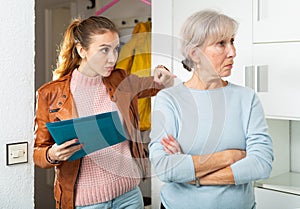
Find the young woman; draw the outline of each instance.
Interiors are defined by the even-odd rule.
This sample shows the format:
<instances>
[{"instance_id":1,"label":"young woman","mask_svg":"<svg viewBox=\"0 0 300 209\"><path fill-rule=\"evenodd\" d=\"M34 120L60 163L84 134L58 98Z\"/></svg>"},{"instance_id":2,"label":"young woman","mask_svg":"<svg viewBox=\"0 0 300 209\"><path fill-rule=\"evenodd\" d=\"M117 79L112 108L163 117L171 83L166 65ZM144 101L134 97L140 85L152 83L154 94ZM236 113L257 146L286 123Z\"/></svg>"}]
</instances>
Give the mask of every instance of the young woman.
<instances>
[{"instance_id":1,"label":"young woman","mask_svg":"<svg viewBox=\"0 0 300 209\"><path fill-rule=\"evenodd\" d=\"M236 54L234 40L237 27L236 21L229 17L214 11L205 10L195 13L188 18L182 28L182 53L185 58L183 67L193 72L191 79L174 87L160 91L156 97L153 109L151 139L149 146L151 161L159 178L165 183L161 190L161 199L164 207L168 209L182 208L197 209L251 209L255 208L255 200L252 181L268 177L271 171L273 158L272 141L267 131L267 126L261 104L258 97L253 90L233 84L223 79L231 74Z\"/></svg>"},{"instance_id":2,"label":"young woman","mask_svg":"<svg viewBox=\"0 0 300 209\"><path fill-rule=\"evenodd\" d=\"M42 86L37 92L37 102L35 124L34 163L41 168L55 168L56 172L54 191L56 202L56 208L62 209L117 208L139 209L143 208L143 200L138 186L140 179L144 177L147 169L145 152L139 133L139 119L137 105L137 98L154 96L163 87L173 84L173 77L169 71L160 66L155 69L154 77L139 78L133 75L128 76L125 71L114 68L118 55L119 40L117 28L110 20L104 17L93 16L83 20L76 19L69 26L66 31L60 52L58 66L54 73L55 80ZM111 111L118 111L128 137L126 141L90 154L78 160L66 161L77 151L85 147L81 144L76 144L79 139L73 139L60 145L56 145L46 127L46 123L103 113Z\"/></svg>"}]
</instances>

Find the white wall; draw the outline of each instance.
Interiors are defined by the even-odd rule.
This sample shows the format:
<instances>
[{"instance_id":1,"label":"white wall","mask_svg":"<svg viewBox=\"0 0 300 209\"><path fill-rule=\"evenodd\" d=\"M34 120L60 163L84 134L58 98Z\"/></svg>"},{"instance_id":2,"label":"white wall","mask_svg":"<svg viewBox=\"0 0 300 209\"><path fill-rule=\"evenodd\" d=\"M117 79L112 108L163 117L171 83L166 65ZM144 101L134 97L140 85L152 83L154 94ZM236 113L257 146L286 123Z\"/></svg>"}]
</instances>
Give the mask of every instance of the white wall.
<instances>
[{"instance_id":1,"label":"white wall","mask_svg":"<svg viewBox=\"0 0 300 209\"><path fill-rule=\"evenodd\" d=\"M272 137L273 141L275 158L273 164L272 176L279 175L290 171L300 173L300 154L299 149L300 151L300 121L280 120L272 119L268 119L269 131Z\"/></svg>"},{"instance_id":2,"label":"white wall","mask_svg":"<svg viewBox=\"0 0 300 209\"><path fill-rule=\"evenodd\" d=\"M300 151L299 153L300 147L300 121L292 121L291 124L291 161L291 171L300 173Z\"/></svg>"},{"instance_id":3,"label":"white wall","mask_svg":"<svg viewBox=\"0 0 300 209\"><path fill-rule=\"evenodd\" d=\"M267 121L269 128L269 134L271 135L273 142L273 147L274 155L275 155L273 163L273 167L271 175L273 177L290 171L290 160L291 162L290 148L291 144L290 143L290 121L286 120L267 119Z\"/></svg>"},{"instance_id":4,"label":"white wall","mask_svg":"<svg viewBox=\"0 0 300 209\"><path fill-rule=\"evenodd\" d=\"M15 0L5 1L1 0L0 15L0 21L1 29L0 38L1 46L0 55L1 59L0 106L0 146L1 150L0 165L0 208L11 209L30 209L34 208L34 173L32 156L33 138L33 124L34 80L34 0ZM27 141L29 144L29 163L6 166L6 144Z\"/></svg>"}]
</instances>

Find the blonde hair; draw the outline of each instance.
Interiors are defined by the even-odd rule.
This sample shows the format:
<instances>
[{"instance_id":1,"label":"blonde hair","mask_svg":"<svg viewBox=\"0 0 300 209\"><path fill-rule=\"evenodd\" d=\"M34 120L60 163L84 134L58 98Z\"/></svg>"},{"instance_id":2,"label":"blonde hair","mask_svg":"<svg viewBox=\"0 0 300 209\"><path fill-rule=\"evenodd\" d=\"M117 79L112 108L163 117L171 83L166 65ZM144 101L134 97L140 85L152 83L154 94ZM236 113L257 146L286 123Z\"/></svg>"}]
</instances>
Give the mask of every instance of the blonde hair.
<instances>
[{"instance_id":1,"label":"blonde hair","mask_svg":"<svg viewBox=\"0 0 300 209\"><path fill-rule=\"evenodd\" d=\"M227 38L232 37L236 32L238 27L238 23L233 19L225 15L213 10L203 10L197 12L193 14L186 20L181 29L181 34L180 32L181 40L181 52L185 59L181 62L185 68L190 71L193 66L193 62L189 57L189 51L194 47L202 47L206 44Z\"/></svg>"},{"instance_id":2,"label":"blonde hair","mask_svg":"<svg viewBox=\"0 0 300 209\"><path fill-rule=\"evenodd\" d=\"M91 39L93 35L98 34L103 34L109 31L119 33L114 23L105 17L99 16L92 16L88 18L83 20L79 19L81 18L74 19L68 27L64 35L64 38L60 46L60 50L56 69L54 72L53 78L54 80L63 76L67 74L72 71L80 65L81 58L77 52L76 48L76 44L80 43L83 48L88 49L91 43Z\"/></svg>"}]
</instances>

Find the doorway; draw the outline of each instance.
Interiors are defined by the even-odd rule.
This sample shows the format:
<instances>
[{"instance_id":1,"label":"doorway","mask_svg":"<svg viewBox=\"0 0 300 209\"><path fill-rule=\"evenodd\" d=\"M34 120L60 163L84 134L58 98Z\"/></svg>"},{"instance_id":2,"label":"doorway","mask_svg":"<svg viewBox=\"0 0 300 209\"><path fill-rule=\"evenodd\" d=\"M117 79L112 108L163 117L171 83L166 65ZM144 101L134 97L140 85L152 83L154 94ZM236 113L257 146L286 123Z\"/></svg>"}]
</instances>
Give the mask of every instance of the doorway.
<instances>
[{"instance_id":1,"label":"doorway","mask_svg":"<svg viewBox=\"0 0 300 209\"><path fill-rule=\"evenodd\" d=\"M76 3L67 3L65 4L59 5L55 7L46 9L45 12L45 73L45 82L52 80L52 73L50 69L54 70L56 65L57 59L57 52L65 31L71 20L74 15L76 8Z\"/></svg>"},{"instance_id":2,"label":"doorway","mask_svg":"<svg viewBox=\"0 0 300 209\"><path fill-rule=\"evenodd\" d=\"M65 31L76 11L76 3L65 2L67 3L57 3L53 6L46 6L43 13L44 23L43 25L39 24L40 27L44 26L44 42L42 43L36 42L36 44L44 44L44 47L40 47L45 51L40 52L44 54L44 65L39 68L44 73L36 73L36 77L37 81L35 85L45 83L52 80L52 72L56 66L57 56L57 52L60 43L63 37ZM35 209L51 209L55 208L55 203L53 191L54 187L54 169L42 169L35 166L35 172L34 183L35 191L34 193ZM36 89L40 87L37 85Z\"/></svg>"}]
</instances>

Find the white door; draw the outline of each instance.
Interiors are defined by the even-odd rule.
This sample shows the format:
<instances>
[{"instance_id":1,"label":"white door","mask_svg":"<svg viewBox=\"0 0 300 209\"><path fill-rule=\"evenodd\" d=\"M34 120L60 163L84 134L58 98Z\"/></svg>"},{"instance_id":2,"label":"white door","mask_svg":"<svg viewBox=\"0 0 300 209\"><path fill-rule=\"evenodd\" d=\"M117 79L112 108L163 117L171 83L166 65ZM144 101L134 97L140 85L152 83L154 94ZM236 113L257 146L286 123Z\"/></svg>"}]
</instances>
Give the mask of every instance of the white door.
<instances>
[{"instance_id":1,"label":"white door","mask_svg":"<svg viewBox=\"0 0 300 209\"><path fill-rule=\"evenodd\" d=\"M293 43L284 43L262 44L255 44L254 49L254 65L256 66L257 74L257 92L261 99L267 117L272 118L276 118L291 119L300 118L300 99L299 94L300 84L299 80L300 76L300 61L299 57L300 51L300 42ZM258 76L260 72L263 76Z\"/></svg>"},{"instance_id":2,"label":"white door","mask_svg":"<svg viewBox=\"0 0 300 209\"><path fill-rule=\"evenodd\" d=\"M300 0L253 0L253 39L254 43L279 42L300 41L300 30L299 23L300 15L299 11L300 5Z\"/></svg>"}]
</instances>

